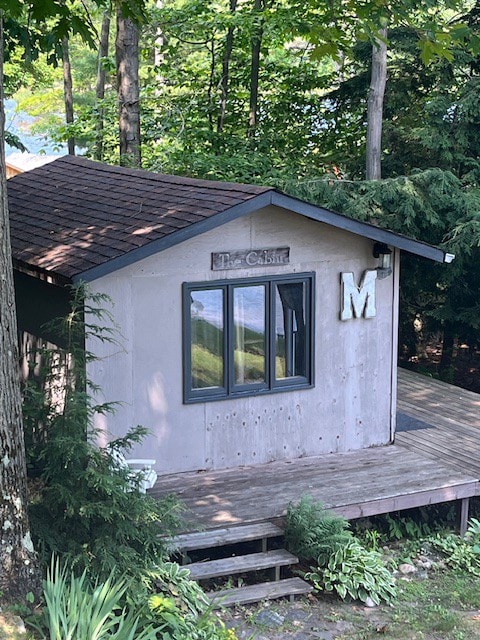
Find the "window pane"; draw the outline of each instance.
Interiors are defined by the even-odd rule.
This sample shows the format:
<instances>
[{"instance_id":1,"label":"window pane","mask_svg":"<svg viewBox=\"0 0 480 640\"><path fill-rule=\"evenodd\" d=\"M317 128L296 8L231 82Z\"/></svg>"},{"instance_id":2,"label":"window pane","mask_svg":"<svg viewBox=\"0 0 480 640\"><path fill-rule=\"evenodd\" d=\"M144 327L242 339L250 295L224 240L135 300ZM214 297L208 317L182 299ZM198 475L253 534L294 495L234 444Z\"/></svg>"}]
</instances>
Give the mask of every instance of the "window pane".
<instances>
[{"instance_id":1,"label":"window pane","mask_svg":"<svg viewBox=\"0 0 480 640\"><path fill-rule=\"evenodd\" d=\"M262 284L257 286L234 287L234 383L238 385L265 382L265 346L266 342L265 331L265 288Z\"/></svg>"},{"instance_id":2,"label":"window pane","mask_svg":"<svg viewBox=\"0 0 480 640\"><path fill-rule=\"evenodd\" d=\"M283 379L295 376L307 377L306 328L305 324L306 292L306 284L302 282L275 284L275 345L276 379Z\"/></svg>"},{"instance_id":3,"label":"window pane","mask_svg":"<svg viewBox=\"0 0 480 640\"><path fill-rule=\"evenodd\" d=\"M223 387L224 381L223 343L224 328L223 323L223 289L213 289L200 291L191 291L191 363L192 389L203 389L213 387Z\"/></svg>"}]
</instances>

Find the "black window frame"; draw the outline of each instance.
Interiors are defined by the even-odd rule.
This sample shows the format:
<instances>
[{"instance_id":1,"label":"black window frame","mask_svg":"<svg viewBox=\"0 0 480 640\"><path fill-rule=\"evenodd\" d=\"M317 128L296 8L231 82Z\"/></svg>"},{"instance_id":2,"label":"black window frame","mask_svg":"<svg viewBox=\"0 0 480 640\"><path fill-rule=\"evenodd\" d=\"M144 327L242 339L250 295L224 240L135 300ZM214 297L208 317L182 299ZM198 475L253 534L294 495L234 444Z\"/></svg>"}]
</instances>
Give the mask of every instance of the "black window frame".
<instances>
[{"instance_id":1,"label":"black window frame","mask_svg":"<svg viewBox=\"0 0 480 640\"><path fill-rule=\"evenodd\" d=\"M182 314L183 324L183 399L186 404L268 394L285 391L310 388L314 387L314 329L315 307L315 273L308 272L246 278L228 279L198 282L184 282L182 286L183 308ZM203 291L208 290L223 290L223 369L223 386L197 389L192 388L191 335L191 291ZM233 295L235 287L263 285L265 289L265 333L266 337L265 352L266 369L265 382L259 383L235 384L234 368ZM297 282L305 284L305 334L306 376L292 376L276 380L275 371L276 367L275 356L275 285Z\"/></svg>"}]
</instances>

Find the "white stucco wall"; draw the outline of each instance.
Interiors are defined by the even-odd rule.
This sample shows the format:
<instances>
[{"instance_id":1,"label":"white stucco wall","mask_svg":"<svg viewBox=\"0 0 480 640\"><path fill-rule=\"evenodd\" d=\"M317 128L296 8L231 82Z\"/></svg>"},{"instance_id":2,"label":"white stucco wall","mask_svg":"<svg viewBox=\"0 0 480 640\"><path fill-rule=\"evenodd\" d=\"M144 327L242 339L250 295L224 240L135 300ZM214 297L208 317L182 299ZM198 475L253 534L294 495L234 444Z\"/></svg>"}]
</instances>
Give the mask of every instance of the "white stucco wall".
<instances>
[{"instance_id":1,"label":"white stucco wall","mask_svg":"<svg viewBox=\"0 0 480 640\"><path fill-rule=\"evenodd\" d=\"M91 289L109 294L115 303L113 313L121 333L122 349L100 344L90 345L101 358L90 366L90 378L103 389L101 399L123 402L114 416L98 417L97 425L113 436L123 435L130 425L141 424L151 429L152 434L134 454L156 458L158 473L244 465L386 444L391 440L392 418L392 400L395 396L396 338L396 317L393 307L398 285L398 274L376 282L376 318L340 321L341 290L339 273L352 271L358 283L364 270L375 268L378 262L372 257L372 241L275 207L269 207L185 242L93 282ZM182 282L191 282L312 271L316 273L315 312L315 388L186 405L182 401L183 384L182 335ZM290 265L223 271L211 271L211 253L225 250L290 246Z\"/></svg>"}]
</instances>

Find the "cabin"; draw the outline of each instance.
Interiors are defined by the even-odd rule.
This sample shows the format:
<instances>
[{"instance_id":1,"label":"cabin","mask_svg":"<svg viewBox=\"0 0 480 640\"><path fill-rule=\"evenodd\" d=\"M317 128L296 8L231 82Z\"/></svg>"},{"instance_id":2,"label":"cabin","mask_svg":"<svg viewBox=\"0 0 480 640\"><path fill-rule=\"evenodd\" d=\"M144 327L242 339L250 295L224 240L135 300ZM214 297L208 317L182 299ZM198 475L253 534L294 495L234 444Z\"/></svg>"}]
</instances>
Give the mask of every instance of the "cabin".
<instances>
[{"instance_id":1,"label":"cabin","mask_svg":"<svg viewBox=\"0 0 480 640\"><path fill-rule=\"evenodd\" d=\"M6 158L6 175L7 179L24 172L51 162L58 156L48 155L40 155L23 152L16 152L9 154Z\"/></svg>"},{"instance_id":2,"label":"cabin","mask_svg":"<svg viewBox=\"0 0 480 640\"><path fill-rule=\"evenodd\" d=\"M393 442L396 428L397 380L397 346L400 251L404 251L447 264L454 257L440 249L288 196L272 188L200 180L111 166L79 157L66 156L8 180L19 325L24 334L43 337L43 323L68 308L68 283L87 282L92 292L109 294L122 347L94 340L87 345L98 357L89 366L89 377L101 390L100 401L121 401L115 414L96 417L103 441L124 435L128 428L141 423L152 432L133 454L156 459L157 474L227 469L379 447Z\"/></svg>"},{"instance_id":3,"label":"cabin","mask_svg":"<svg viewBox=\"0 0 480 640\"><path fill-rule=\"evenodd\" d=\"M298 577L285 577L286 567L296 564L297 558L280 547L286 506L307 494L349 519L444 502L459 502L460 532L466 532L470 498L480 495L479 395L397 368L400 255L402 251L447 264L454 256L429 245L285 195L272 188L192 179L110 166L70 155L8 180L18 319L23 346L57 340L42 324L68 311L70 283L86 282L93 293L108 294L120 344L114 345L87 337L87 348L97 356L88 366L88 376L99 389L98 401L121 402L116 413L95 417L102 445L139 423L149 428L151 433L132 455L156 460L157 482L149 493L157 499L175 492L186 507L183 532L174 539L175 548L185 555L201 552L200 561L188 564L191 577L199 580L272 569L276 579L212 593L214 607L308 593L312 587ZM261 553L245 553L245 543L261 544ZM205 561L216 546L216 559Z\"/></svg>"}]
</instances>

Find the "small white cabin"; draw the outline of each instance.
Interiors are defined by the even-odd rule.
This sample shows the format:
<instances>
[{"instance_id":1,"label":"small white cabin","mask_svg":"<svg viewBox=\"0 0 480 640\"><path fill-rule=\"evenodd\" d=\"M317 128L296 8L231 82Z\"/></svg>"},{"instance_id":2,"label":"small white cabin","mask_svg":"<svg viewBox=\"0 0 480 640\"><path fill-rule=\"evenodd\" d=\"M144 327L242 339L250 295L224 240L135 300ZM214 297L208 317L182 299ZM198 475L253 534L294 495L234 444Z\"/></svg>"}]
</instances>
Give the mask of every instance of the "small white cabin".
<instances>
[{"instance_id":1,"label":"small white cabin","mask_svg":"<svg viewBox=\"0 0 480 640\"><path fill-rule=\"evenodd\" d=\"M36 334L43 319L66 303L64 284L86 280L93 291L108 294L113 302L113 314L120 331L122 348L97 342L87 345L99 358L90 365L89 376L102 390L102 401L122 401L115 415L97 417L106 439L124 435L129 427L141 423L152 432L134 454L157 459L157 473L226 468L390 444L395 433L397 344L399 292L399 255L402 250L446 263L454 257L437 248L284 195L271 188L205 181L109 166L77 157L65 157L8 181L20 327Z\"/></svg>"}]
</instances>

